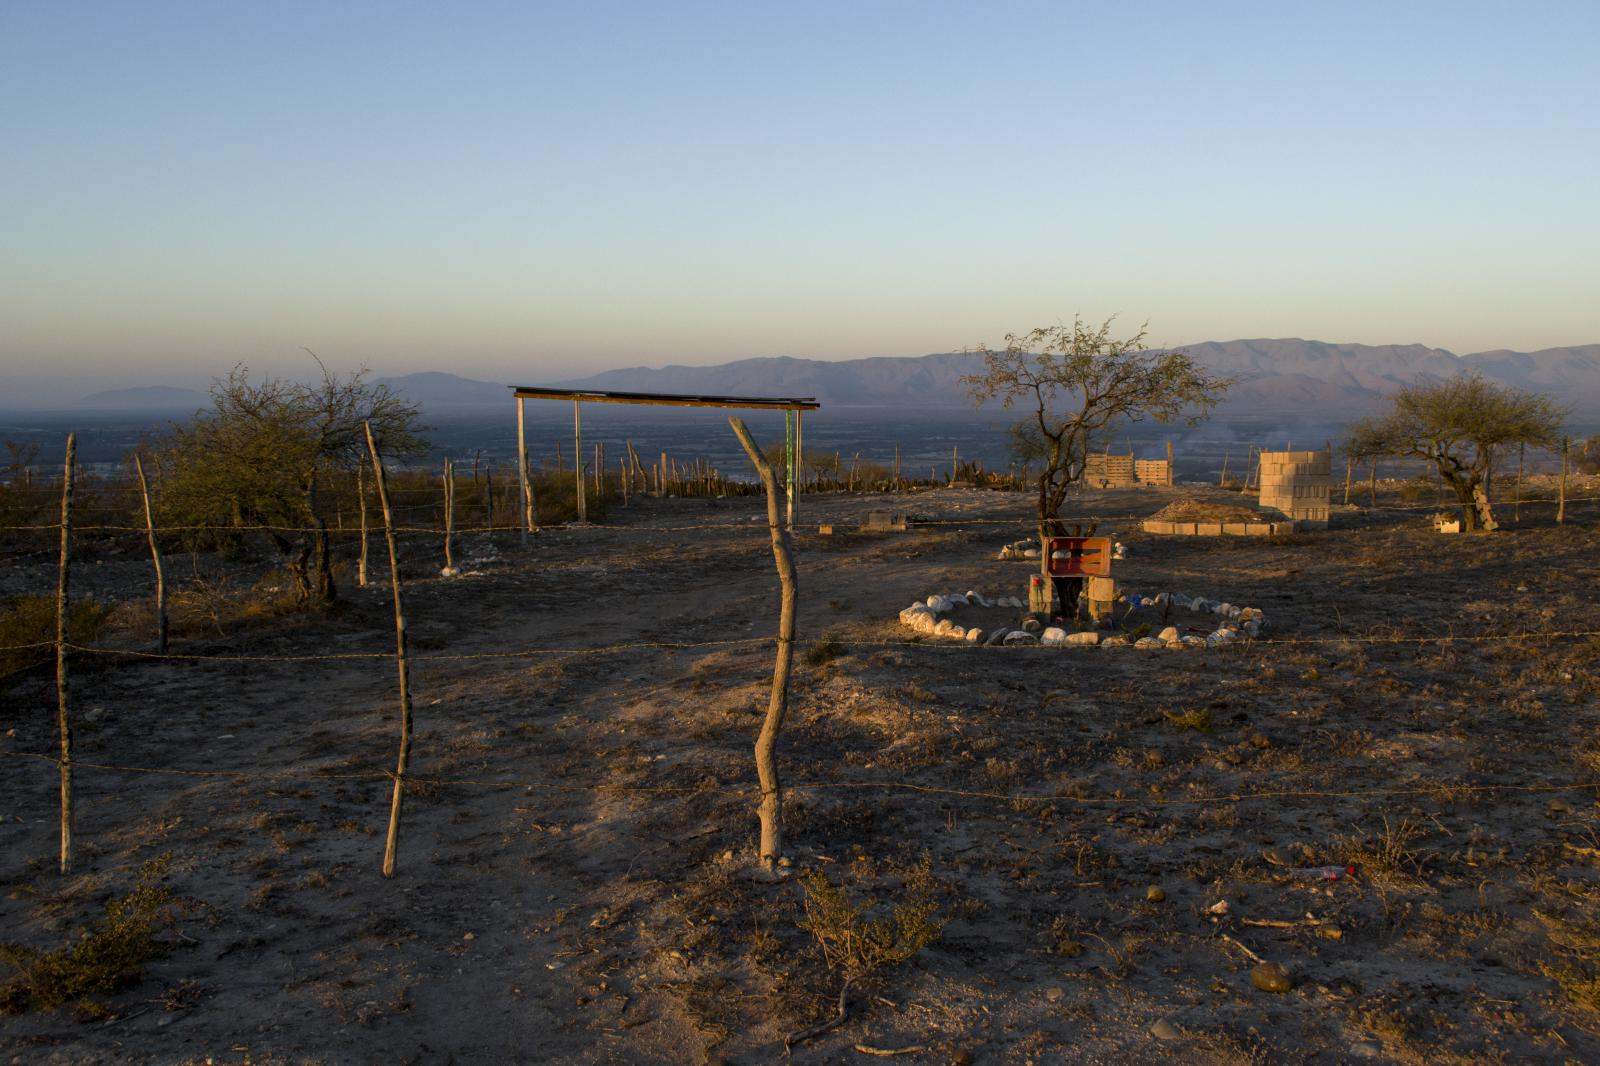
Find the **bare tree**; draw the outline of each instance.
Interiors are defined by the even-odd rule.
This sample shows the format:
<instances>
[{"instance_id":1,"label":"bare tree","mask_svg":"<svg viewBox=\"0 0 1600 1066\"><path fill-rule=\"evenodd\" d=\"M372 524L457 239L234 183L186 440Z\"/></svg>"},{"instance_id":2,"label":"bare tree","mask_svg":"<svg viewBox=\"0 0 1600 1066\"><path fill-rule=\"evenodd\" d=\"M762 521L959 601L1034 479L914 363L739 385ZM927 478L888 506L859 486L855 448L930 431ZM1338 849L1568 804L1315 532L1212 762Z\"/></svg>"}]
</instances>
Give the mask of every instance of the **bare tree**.
<instances>
[{"instance_id":1,"label":"bare tree","mask_svg":"<svg viewBox=\"0 0 1600 1066\"><path fill-rule=\"evenodd\" d=\"M1145 328L1123 340L1111 336L1112 319L1093 329L1077 317L1072 324L1038 328L1021 335L1009 334L1002 349L976 348L984 357L985 371L961 379L976 405L998 398L1007 410L1017 405L1030 413L1012 431L1014 450L1031 465L1037 463L1038 512L1041 540L1063 532L1059 512L1071 487L1081 481L1090 449L1116 427L1148 418L1195 424L1213 407L1231 382L1209 375L1185 352L1144 350Z\"/></svg>"},{"instance_id":2,"label":"bare tree","mask_svg":"<svg viewBox=\"0 0 1600 1066\"><path fill-rule=\"evenodd\" d=\"M1490 531L1497 528L1485 483L1496 448L1512 444L1559 447L1566 410L1550 397L1497 385L1474 373L1439 382L1402 388L1393 398L1393 407L1389 414L1357 422L1351 427L1347 448L1353 455L1411 457L1434 464L1442 480L1452 488L1462 509L1463 530Z\"/></svg>"}]
</instances>

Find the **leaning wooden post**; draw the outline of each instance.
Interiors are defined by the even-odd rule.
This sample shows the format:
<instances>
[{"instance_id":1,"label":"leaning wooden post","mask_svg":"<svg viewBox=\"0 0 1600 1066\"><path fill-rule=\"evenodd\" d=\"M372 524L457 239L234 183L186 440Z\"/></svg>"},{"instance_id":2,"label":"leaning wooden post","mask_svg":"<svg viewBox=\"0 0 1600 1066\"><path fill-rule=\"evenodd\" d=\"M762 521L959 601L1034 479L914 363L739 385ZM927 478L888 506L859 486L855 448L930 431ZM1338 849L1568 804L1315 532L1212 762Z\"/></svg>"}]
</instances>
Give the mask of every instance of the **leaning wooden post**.
<instances>
[{"instance_id":1,"label":"leaning wooden post","mask_svg":"<svg viewBox=\"0 0 1600 1066\"><path fill-rule=\"evenodd\" d=\"M1560 473L1558 483L1558 507L1556 515L1557 524L1564 524L1568 468L1569 438L1563 436L1561 444L1561 457Z\"/></svg>"},{"instance_id":2,"label":"leaning wooden post","mask_svg":"<svg viewBox=\"0 0 1600 1066\"><path fill-rule=\"evenodd\" d=\"M1347 455L1347 473L1344 491L1344 504L1349 505L1350 501L1353 477L1354 457L1353 453Z\"/></svg>"},{"instance_id":3,"label":"leaning wooden post","mask_svg":"<svg viewBox=\"0 0 1600 1066\"><path fill-rule=\"evenodd\" d=\"M390 567L396 637L396 664L398 673L400 708L400 741L383 862L383 876L392 877L395 871L397 847L401 816L404 782L408 767L413 728L411 699L409 694L406 631L403 611L401 578L391 510L387 493L385 471L369 423L365 423L366 437L375 472L375 485L383 517Z\"/></svg>"},{"instance_id":4,"label":"leaning wooden post","mask_svg":"<svg viewBox=\"0 0 1600 1066\"><path fill-rule=\"evenodd\" d=\"M69 590L71 510L75 471L75 433L69 433L66 446L60 517L60 542L56 612L56 675L59 742L60 838L59 870L63 875L71 872L73 836L72 735L69 708L68 648L69 626L68 594Z\"/></svg>"},{"instance_id":5,"label":"leaning wooden post","mask_svg":"<svg viewBox=\"0 0 1600 1066\"><path fill-rule=\"evenodd\" d=\"M772 469L741 419L729 416L729 423L758 472L765 489L770 538L781 587L781 609L772 687L767 712L755 745L755 755L761 798L758 810L761 832L759 857L762 864L771 869L782 856L782 793L775 760L775 747L786 714L789 679L792 665L797 595L797 575L789 536L781 523L780 490Z\"/></svg>"},{"instance_id":6,"label":"leaning wooden post","mask_svg":"<svg viewBox=\"0 0 1600 1066\"><path fill-rule=\"evenodd\" d=\"M444 547L445 569L448 575L454 571L453 556L453 542L454 490L453 461L447 458L444 461L443 483L444 507L443 525L444 529Z\"/></svg>"},{"instance_id":7,"label":"leaning wooden post","mask_svg":"<svg viewBox=\"0 0 1600 1066\"><path fill-rule=\"evenodd\" d=\"M787 521L786 528L792 532L794 525L794 503L792 489L794 478L794 449L795 445L794 430L794 410L785 410L786 443L785 458L785 497Z\"/></svg>"},{"instance_id":8,"label":"leaning wooden post","mask_svg":"<svg viewBox=\"0 0 1600 1066\"><path fill-rule=\"evenodd\" d=\"M152 556L155 580L157 634L156 647L158 654L164 654L168 649L168 623L163 564L153 522L153 512L148 485L141 457L136 454L135 459L146 521L148 542Z\"/></svg>"}]
</instances>

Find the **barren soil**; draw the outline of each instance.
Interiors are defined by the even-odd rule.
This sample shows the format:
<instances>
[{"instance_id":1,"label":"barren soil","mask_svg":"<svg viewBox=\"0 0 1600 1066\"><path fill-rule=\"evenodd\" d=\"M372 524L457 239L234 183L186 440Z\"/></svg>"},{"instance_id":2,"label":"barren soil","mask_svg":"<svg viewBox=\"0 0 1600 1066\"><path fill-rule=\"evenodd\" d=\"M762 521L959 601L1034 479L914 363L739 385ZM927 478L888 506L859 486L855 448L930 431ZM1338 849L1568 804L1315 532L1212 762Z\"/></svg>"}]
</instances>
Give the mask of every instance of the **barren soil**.
<instances>
[{"instance_id":1,"label":"barren soil","mask_svg":"<svg viewBox=\"0 0 1600 1066\"><path fill-rule=\"evenodd\" d=\"M433 541L409 537L406 592L417 728L395 878L379 873L397 738L395 664L387 658L274 661L267 657L392 651L388 588L344 585L345 609L316 617L229 618L182 632L173 652L259 661L75 656L79 760L144 770L78 769L78 869L57 875L54 764L0 758L0 938L47 950L75 935L156 856L170 856L167 884L189 901L142 980L91 1009L0 1016L0 1060L22 1063L765 1063L785 1060L784 1037L834 1015L841 983L803 927L801 875L819 869L857 898L887 901L925 860L947 925L932 946L852 987L844 1024L792 1048L794 1063L875 1062L889 1049L904 1063L1600 1062L1599 639L1600 622L1597 505L1577 504L1559 529L1548 505L1525 507L1521 526L1486 538L1433 535L1424 509L1338 512L1334 530L1276 539L1145 536L1137 522L1177 497L1155 490L1090 493L1068 505L1130 548L1115 575L1132 592L1175 590L1265 610L1263 640L1216 649L986 648L912 640L895 613L930 593L1024 594L1030 564L995 560L998 547L1029 534L1028 498L954 488L909 497L807 496L799 538L801 644L779 764L787 782L787 877L757 876L752 745L769 688L778 591L758 499L636 501L605 526L461 539L465 575L443 580ZM0 752L50 754L55 747L53 679L34 670L0 690ZM85 562L80 591L148 596L138 545ZM42 552L5 566L5 592L53 589L52 560ZM904 533L850 533L869 508L933 519ZM1252 954L1287 966L1295 984L1282 994L1252 986ZM102 643L147 649L139 604ZM1355 864L1356 876L1320 882L1290 876L1290 865Z\"/></svg>"}]
</instances>

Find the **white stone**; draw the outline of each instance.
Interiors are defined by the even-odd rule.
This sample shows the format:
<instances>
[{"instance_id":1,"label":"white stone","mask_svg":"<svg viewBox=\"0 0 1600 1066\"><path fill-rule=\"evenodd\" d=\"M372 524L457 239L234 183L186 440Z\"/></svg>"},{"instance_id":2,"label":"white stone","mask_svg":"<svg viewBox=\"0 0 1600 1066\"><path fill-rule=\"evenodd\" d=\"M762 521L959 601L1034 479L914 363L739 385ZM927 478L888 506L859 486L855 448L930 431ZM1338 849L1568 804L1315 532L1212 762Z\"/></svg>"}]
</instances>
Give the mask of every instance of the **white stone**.
<instances>
[{"instance_id":1,"label":"white stone","mask_svg":"<svg viewBox=\"0 0 1600 1066\"><path fill-rule=\"evenodd\" d=\"M944 597L949 606L961 606L968 605L969 601L967 596L960 594L950 594Z\"/></svg>"},{"instance_id":2,"label":"white stone","mask_svg":"<svg viewBox=\"0 0 1600 1066\"><path fill-rule=\"evenodd\" d=\"M912 627L915 632L925 635L932 635L935 631L938 622L930 611L916 615L912 623Z\"/></svg>"},{"instance_id":3,"label":"white stone","mask_svg":"<svg viewBox=\"0 0 1600 1066\"><path fill-rule=\"evenodd\" d=\"M1206 645L1206 639L1191 634L1182 636L1180 643L1183 646L1193 647Z\"/></svg>"},{"instance_id":4,"label":"white stone","mask_svg":"<svg viewBox=\"0 0 1600 1066\"><path fill-rule=\"evenodd\" d=\"M1180 635L1179 630L1174 626L1168 626L1158 633L1157 639L1164 643L1169 643L1179 639Z\"/></svg>"},{"instance_id":5,"label":"white stone","mask_svg":"<svg viewBox=\"0 0 1600 1066\"><path fill-rule=\"evenodd\" d=\"M1038 643L1038 638L1032 634L1019 630L1015 630L1006 634L1003 642L1006 646L1021 645L1032 645Z\"/></svg>"},{"instance_id":6,"label":"white stone","mask_svg":"<svg viewBox=\"0 0 1600 1066\"><path fill-rule=\"evenodd\" d=\"M1065 642L1067 635L1063 629L1056 627L1048 627L1040 635L1039 642L1046 646L1060 646Z\"/></svg>"},{"instance_id":7,"label":"white stone","mask_svg":"<svg viewBox=\"0 0 1600 1066\"><path fill-rule=\"evenodd\" d=\"M900 612L899 619L902 624L913 625L915 618L919 615L931 615L933 612L924 604L919 603L905 609Z\"/></svg>"},{"instance_id":8,"label":"white stone","mask_svg":"<svg viewBox=\"0 0 1600 1066\"><path fill-rule=\"evenodd\" d=\"M966 631L965 627L958 625L952 625L945 635L953 639L960 640L964 640L966 635Z\"/></svg>"},{"instance_id":9,"label":"white stone","mask_svg":"<svg viewBox=\"0 0 1600 1066\"><path fill-rule=\"evenodd\" d=\"M984 631L976 627L967 629L965 640L969 643L981 643L984 639Z\"/></svg>"},{"instance_id":10,"label":"white stone","mask_svg":"<svg viewBox=\"0 0 1600 1066\"><path fill-rule=\"evenodd\" d=\"M1038 559L1040 555L1040 550L1035 548L1029 548L1024 551L1024 558L1029 559Z\"/></svg>"},{"instance_id":11,"label":"white stone","mask_svg":"<svg viewBox=\"0 0 1600 1066\"><path fill-rule=\"evenodd\" d=\"M1161 648L1165 647L1165 643L1157 638L1147 637L1140 638L1133 646L1138 649L1147 649Z\"/></svg>"},{"instance_id":12,"label":"white stone","mask_svg":"<svg viewBox=\"0 0 1600 1066\"><path fill-rule=\"evenodd\" d=\"M1066 643L1070 645L1083 646L1094 646L1101 642L1100 633L1093 631L1079 631L1067 636Z\"/></svg>"},{"instance_id":13,"label":"white stone","mask_svg":"<svg viewBox=\"0 0 1600 1066\"><path fill-rule=\"evenodd\" d=\"M948 619L941 619L936 624L933 630L934 635L948 635L955 625Z\"/></svg>"},{"instance_id":14,"label":"white stone","mask_svg":"<svg viewBox=\"0 0 1600 1066\"><path fill-rule=\"evenodd\" d=\"M934 595L929 595L924 602L927 607L936 611L939 609L939 605L941 601L941 597Z\"/></svg>"},{"instance_id":15,"label":"white stone","mask_svg":"<svg viewBox=\"0 0 1600 1066\"><path fill-rule=\"evenodd\" d=\"M1101 639L1099 647L1122 647L1129 646L1130 642L1126 636L1115 635Z\"/></svg>"}]
</instances>

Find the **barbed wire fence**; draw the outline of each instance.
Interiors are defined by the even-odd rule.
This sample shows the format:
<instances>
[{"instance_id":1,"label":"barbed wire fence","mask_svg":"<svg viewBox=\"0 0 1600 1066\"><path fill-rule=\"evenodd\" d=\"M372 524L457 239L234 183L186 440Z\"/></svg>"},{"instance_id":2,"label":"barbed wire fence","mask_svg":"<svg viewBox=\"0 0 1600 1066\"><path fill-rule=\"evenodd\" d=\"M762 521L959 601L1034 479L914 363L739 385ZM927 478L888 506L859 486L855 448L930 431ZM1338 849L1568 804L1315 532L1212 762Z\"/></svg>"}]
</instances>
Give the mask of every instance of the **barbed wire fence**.
<instances>
[{"instance_id":1,"label":"barbed wire fence","mask_svg":"<svg viewBox=\"0 0 1600 1066\"><path fill-rule=\"evenodd\" d=\"M595 646L530 646L487 651L410 653L407 647L401 566L396 537L446 538L463 533L527 533L525 523L493 524L492 517L482 525L461 530L447 513L437 525L400 525L398 511L440 513L437 501L397 507L387 497L383 460L374 444L370 448L384 526L379 530L350 528L255 524L155 524L147 487L143 488L145 523L74 522L75 436L69 435L60 492L60 518L55 522L0 525L0 533L59 534L54 639L0 646L0 653L54 652L59 751L0 751L0 758L55 764L59 775L60 872L71 872L74 847L74 771L254 781L392 781L393 787L383 866L385 877L395 874L404 795L408 784L520 789L531 792L592 792L596 786L505 777L465 778L413 774L408 767L413 731L408 669L415 663L605 656L641 652L694 652L772 647L776 636L704 641L623 641ZM167 648L162 617L156 651L80 643L69 632L73 540L91 534L149 538L158 598L164 585L157 536L189 532L326 534L361 538L364 556L367 538L382 534L388 546L396 632L395 650L281 655L171 652ZM294 767L271 770L232 770L143 766L77 759L74 749L71 660L75 656L186 663L294 663L393 662L399 678L401 732L396 768L343 773ZM1086 807L1177 806L1315 798L1431 795L1443 787L1465 794L1537 793L1600 789L1600 781L1508 784L1461 782L1386 789L1199 792L1183 797L1089 797L1061 792L1035 793L958 789L901 780L801 780L784 786L795 791L872 791L1015 804L1067 804ZM1537 642L1600 638L1600 629L1542 630L1490 633L1380 633L1314 637L1258 637L1221 652L1323 646L1395 645L1438 646L1517 640ZM894 649L915 654L1060 655L1061 649L998 647L908 639L835 639L840 648ZM767 533L757 515L748 520L687 525L583 525L582 535L736 532ZM914 528L956 531L997 527L1027 529L1025 519L977 517L917 520ZM749 798L751 788L621 785L620 790L645 794L715 794ZM1593 502L1600 496L1563 496L1560 501L1523 500L1521 505ZM1432 509L1434 504L1397 504L1367 510L1404 512ZM1099 521L1139 520L1143 514L1097 515ZM447 472L443 490L446 507L455 501ZM0 675L0 680L37 667L37 661Z\"/></svg>"}]
</instances>

